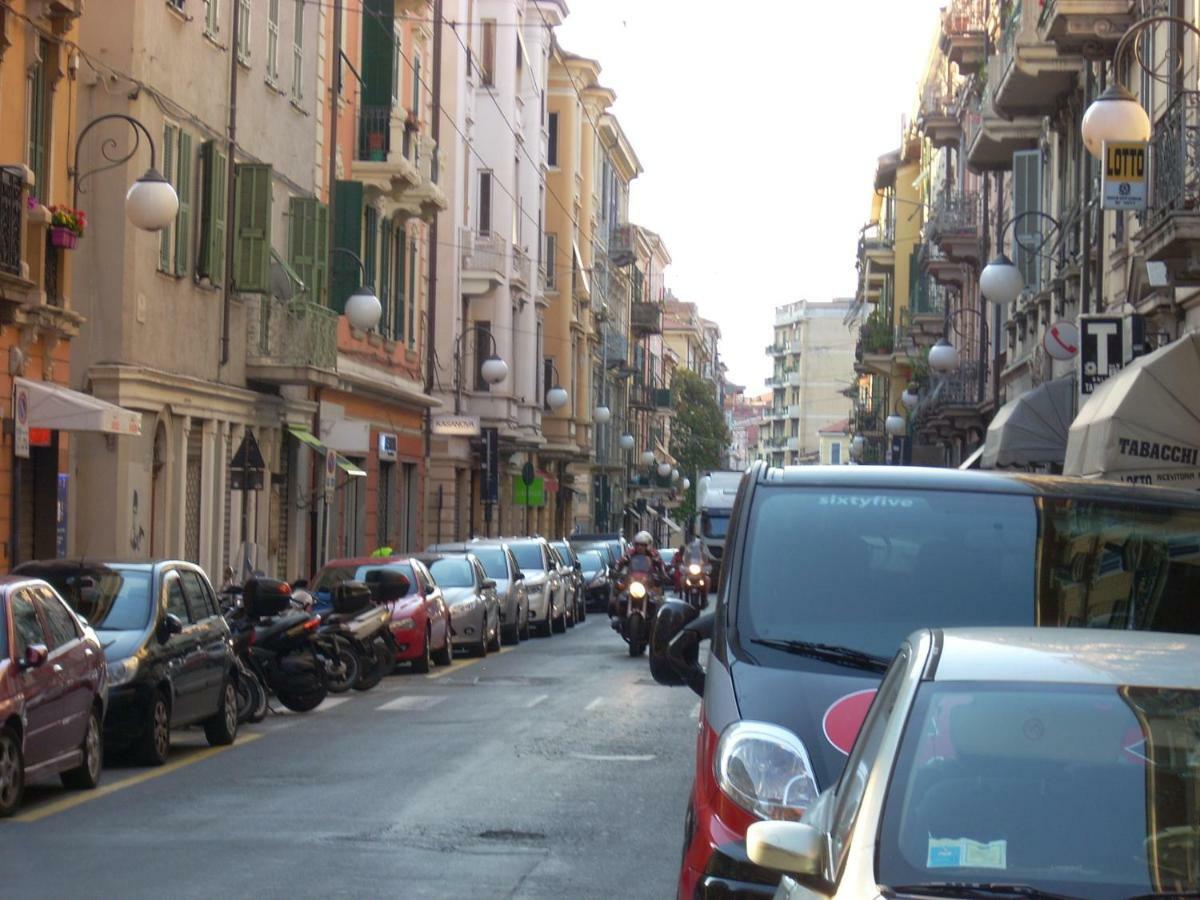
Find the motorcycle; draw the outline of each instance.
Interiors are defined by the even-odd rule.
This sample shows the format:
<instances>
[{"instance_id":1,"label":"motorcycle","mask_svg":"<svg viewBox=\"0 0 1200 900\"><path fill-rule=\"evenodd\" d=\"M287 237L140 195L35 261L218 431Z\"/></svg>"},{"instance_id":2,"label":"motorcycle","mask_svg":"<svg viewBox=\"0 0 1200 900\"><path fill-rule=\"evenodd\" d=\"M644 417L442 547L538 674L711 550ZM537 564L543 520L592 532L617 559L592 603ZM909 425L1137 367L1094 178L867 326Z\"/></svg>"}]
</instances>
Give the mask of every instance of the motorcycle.
<instances>
[{"instance_id":1,"label":"motorcycle","mask_svg":"<svg viewBox=\"0 0 1200 900\"><path fill-rule=\"evenodd\" d=\"M291 588L287 583L265 578L252 578L243 585L240 609L231 610L227 617L235 644L244 647L238 658L288 709L298 712L309 712L325 700L328 692L325 666L318 654L315 638L322 619L294 606Z\"/></svg>"},{"instance_id":2,"label":"motorcycle","mask_svg":"<svg viewBox=\"0 0 1200 900\"><path fill-rule=\"evenodd\" d=\"M323 619L320 631L321 638L337 647L337 658L341 660L346 647L351 648L356 659L357 678L344 678L342 683L349 683L355 690L364 691L375 686L394 666L395 652L389 627L391 615L387 607L376 603L372 590L368 585L358 582L348 581L336 586L331 592L332 612Z\"/></svg>"},{"instance_id":3,"label":"motorcycle","mask_svg":"<svg viewBox=\"0 0 1200 900\"><path fill-rule=\"evenodd\" d=\"M628 573L621 583L616 615L611 624L627 643L630 657L637 657L643 653L650 639L650 631L661 603L661 587L657 584L652 561L648 556L638 554L631 557L628 564Z\"/></svg>"},{"instance_id":4,"label":"motorcycle","mask_svg":"<svg viewBox=\"0 0 1200 900\"><path fill-rule=\"evenodd\" d=\"M697 610L702 610L706 604L711 585L710 568L699 555L685 556L681 566L680 591L684 599Z\"/></svg>"},{"instance_id":5,"label":"motorcycle","mask_svg":"<svg viewBox=\"0 0 1200 900\"><path fill-rule=\"evenodd\" d=\"M253 636L253 629L239 627L239 611L241 607L242 587L238 585L227 585L221 591L220 602L223 616L230 630L238 676L236 685L239 724L260 722L266 717L268 710L268 696L266 687L252 667L245 661Z\"/></svg>"}]
</instances>

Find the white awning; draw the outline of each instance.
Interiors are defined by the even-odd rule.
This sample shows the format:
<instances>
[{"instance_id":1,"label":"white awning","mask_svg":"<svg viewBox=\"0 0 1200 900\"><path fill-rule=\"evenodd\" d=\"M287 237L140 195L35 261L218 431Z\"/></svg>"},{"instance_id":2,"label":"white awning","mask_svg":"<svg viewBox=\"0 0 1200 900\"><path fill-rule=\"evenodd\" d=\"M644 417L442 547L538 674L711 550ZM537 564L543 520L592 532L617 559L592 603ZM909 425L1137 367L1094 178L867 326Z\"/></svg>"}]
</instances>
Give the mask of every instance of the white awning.
<instances>
[{"instance_id":1,"label":"white awning","mask_svg":"<svg viewBox=\"0 0 1200 900\"><path fill-rule=\"evenodd\" d=\"M1068 375L1041 385L1005 404L995 415L987 431L980 467L986 469L1001 467L1062 463L1065 455L1069 430L1074 414L1075 382L1073 376Z\"/></svg>"},{"instance_id":2,"label":"white awning","mask_svg":"<svg viewBox=\"0 0 1200 900\"><path fill-rule=\"evenodd\" d=\"M985 445L981 445L962 462L958 468L961 470L979 469L980 460L983 455L985 449Z\"/></svg>"},{"instance_id":3,"label":"white awning","mask_svg":"<svg viewBox=\"0 0 1200 900\"><path fill-rule=\"evenodd\" d=\"M141 414L56 384L17 377L14 382L27 391L29 400L28 423L30 427L66 431L135 435L141 435Z\"/></svg>"}]
</instances>

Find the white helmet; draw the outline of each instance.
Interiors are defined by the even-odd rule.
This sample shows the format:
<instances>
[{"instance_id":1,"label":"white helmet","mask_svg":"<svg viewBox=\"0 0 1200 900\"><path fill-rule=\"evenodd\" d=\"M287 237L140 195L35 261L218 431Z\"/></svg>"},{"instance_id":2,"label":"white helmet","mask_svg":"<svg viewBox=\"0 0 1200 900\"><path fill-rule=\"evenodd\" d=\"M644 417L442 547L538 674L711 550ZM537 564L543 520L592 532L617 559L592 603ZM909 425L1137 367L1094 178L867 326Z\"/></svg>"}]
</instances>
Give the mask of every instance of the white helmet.
<instances>
[{"instance_id":1,"label":"white helmet","mask_svg":"<svg viewBox=\"0 0 1200 900\"><path fill-rule=\"evenodd\" d=\"M653 543L653 539L649 532L643 530L636 534L633 540L633 544L636 546L642 546L651 547Z\"/></svg>"}]
</instances>

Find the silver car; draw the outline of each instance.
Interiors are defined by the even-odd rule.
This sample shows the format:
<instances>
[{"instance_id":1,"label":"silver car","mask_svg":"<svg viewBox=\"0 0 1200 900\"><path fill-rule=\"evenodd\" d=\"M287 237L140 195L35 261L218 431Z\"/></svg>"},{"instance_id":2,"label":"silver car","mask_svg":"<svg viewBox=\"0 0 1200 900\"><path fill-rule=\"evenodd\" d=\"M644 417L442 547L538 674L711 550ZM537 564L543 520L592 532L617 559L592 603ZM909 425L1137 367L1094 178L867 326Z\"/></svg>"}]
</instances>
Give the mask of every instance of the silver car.
<instances>
[{"instance_id":1,"label":"silver car","mask_svg":"<svg viewBox=\"0 0 1200 900\"><path fill-rule=\"evenodd\" d=\"M924 630L907 639L885 675L837 784L822 793L800 821L761 821L749 826L746 848L752 862L786 872L775 898L898 898L1010 896L1088 898L1195 896L1200 892L1200 830L1196 826L1194 785L1200 780L1200 638L1190 635L1083 629L1017 628ZM727 773L753 790L752 771Z\"/></svg>"},{"instance_id":2,"label":"silver car","mask_svg":"<svg viewBox=\"0 0 1200 900\"><path fill-rule=\"evenodd\" d=\"M570 598L568 612L571 626L586 620L586 603L585 584L579 559L566 539L550 543L552 547L562 564L560 571L563 577L570 585Z\"/></svg>"},{"instance_id":3,"label":"silver car","mask_svg":"<svg viewBox=\"0 0 1200 900\"><path fill-rule=\"evenodd\" d=\"M425 565L442 593L450 614L452 645L456 648L465 648L480 657L501 649L499 606L496 593L496 582L487 576L479 560L471 553L425 553L413 557Z\"/></svg>"},{"instance_id":4,"label":"silver car","mask_svg":"<svg viewBox=\"0 0 1200 900\"><path fill-rule=\"evenodd\" d=\"M542 538L506 538L501 540L510 548L523 574L528 598L530 625L540 634L547 636L565 631L567 626L567 605L566 586L562 579L548 542Z\"/></svg>"},{"instance_id":5,"label":"silver car","mask_svg":"<svg viewBox=\"0 0 1200 900\"><path fill-rule=\"evenodd\" d=\"M475 540L465 543L446 543L429 546L426 552L461 553L469 552L476 556L482 565L487 576L495 581L500 616L502 643L514 645L530 637L530 611L524 575L507 544L487 541Z\"/></svg>"}]
</instances>

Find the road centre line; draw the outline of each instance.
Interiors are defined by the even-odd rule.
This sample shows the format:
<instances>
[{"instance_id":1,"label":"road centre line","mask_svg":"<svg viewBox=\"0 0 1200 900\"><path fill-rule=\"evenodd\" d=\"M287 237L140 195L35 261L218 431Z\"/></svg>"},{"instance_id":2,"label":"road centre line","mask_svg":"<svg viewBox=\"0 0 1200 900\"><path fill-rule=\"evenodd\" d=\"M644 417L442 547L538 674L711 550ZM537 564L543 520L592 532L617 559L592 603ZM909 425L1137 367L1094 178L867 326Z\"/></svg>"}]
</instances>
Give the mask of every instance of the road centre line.
<instances>
[{"instance_id":1,"label":"road centre line","mask_svg":"<svg viewBox=\"0 0 1200 900\"><path fill-rule=\"evenodd\" d=\"M264 736L264 733L249 733L238 737L233 745L204 748L158 767L122 780L102 785L90 791L76 793L12 817L10 821L26 823L34 822L171 773L175 771L252 742Z\"/></svg>"},{"instance_id":2,"label":"road centre line","mask_svg":"<svg viewBox=\"0 0 1200 900\"><path fill-rule=\"evenodd\" d=\"M427 710L441 703L447 698L443 695L409 695L394 699L376 707L376 711L422 711Z\"/></svg>"}]
</instances>

